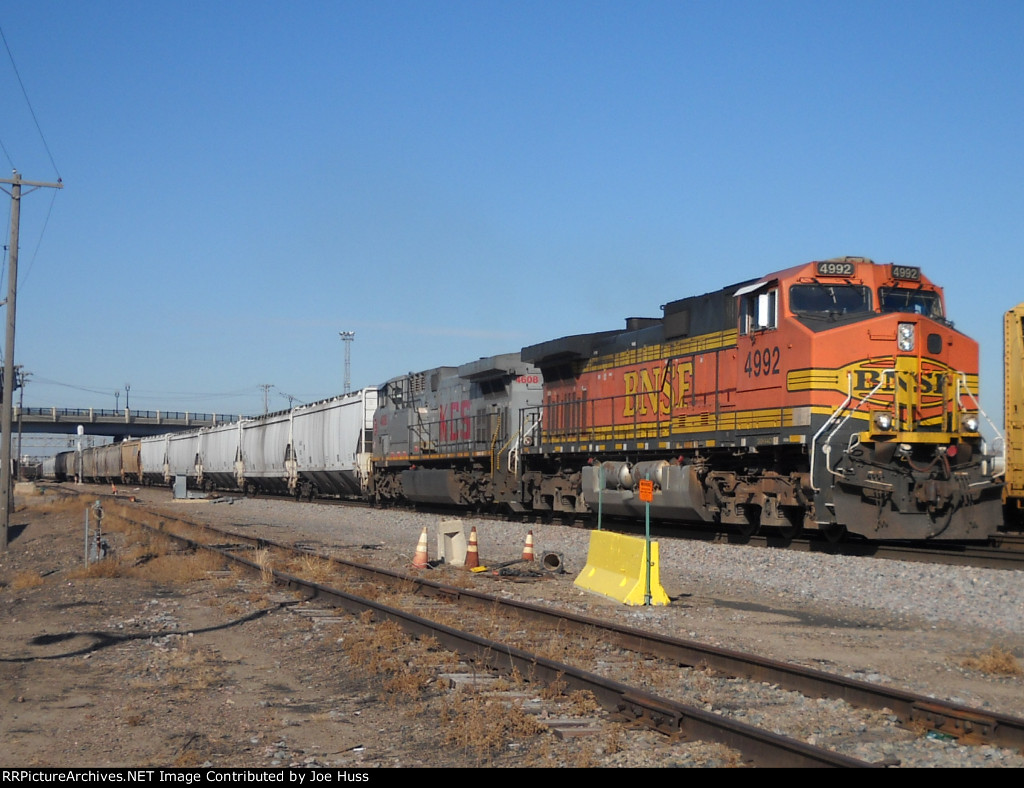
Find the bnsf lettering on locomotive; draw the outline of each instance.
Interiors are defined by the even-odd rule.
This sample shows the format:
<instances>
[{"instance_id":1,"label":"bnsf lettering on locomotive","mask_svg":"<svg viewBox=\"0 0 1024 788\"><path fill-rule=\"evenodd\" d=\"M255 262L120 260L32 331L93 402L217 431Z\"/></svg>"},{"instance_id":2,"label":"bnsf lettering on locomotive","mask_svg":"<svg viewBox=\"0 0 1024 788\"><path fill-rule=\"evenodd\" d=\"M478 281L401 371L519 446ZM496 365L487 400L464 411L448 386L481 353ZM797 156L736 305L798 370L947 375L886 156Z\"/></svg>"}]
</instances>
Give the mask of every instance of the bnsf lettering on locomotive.
<instances>
[{"instance_id":1,"label":"bnsf lettering on locomotive","mask_svg":"<svg viewBox=\"0 0 1024 788\"><path fill-rule=\"evenodd\" d=\"M866 392L875 389L882 380L882 373L877 370L868 370L860 369L854 371L854 390L860 392ZM890 382L886 381L885 389L891 388Z\"/></svg>"},{"instance_id":2,"label":"bnsf lettering on locomotive","mask_svg":"<svg viewBox=\"0 0 1024 788\"><path fill-rule=\"evenodd\" d=\"M920 377L920 391L924 394L935 393L944 394L946 378L944 374L937 372L931 373L923 373Z\"/></svg>"},{"instance_id":3,"label":"bnsf lettering on locomotive","mask_svg":"<svg viewBox=\"0 0 1024 788\"><path fill-rule=\"evenodd\" d=\"M917 375L919 392L923 394L942 394L945 390L946 376L941 372L930 372ZM860 369L854 371L854 390L859 394L865 394L874 389L882 380L882 373L877 370L868 370ZM898 376L898 384L901 390L908 390L909 380L904 376ZM892 391L892 378L888 377L879 389L881 391Z\"/></svg>"},{"instance_id":4,"label":"bnsf lettering on locomotive","mask_svg":"<svg viewBox=\"0 0 1024 788\"><path fill-rule=\"evenodd\" d=\"M685 406L685 398L691 392L693 367L691 361L675 363L671 378L665 380L665 366L660 365L654 368L625 372L624 377L626 398L624 402L623 415L629 417L653 413L661 415L669 415L674 408L681 408Z\"/></svg>"}]
</instances>

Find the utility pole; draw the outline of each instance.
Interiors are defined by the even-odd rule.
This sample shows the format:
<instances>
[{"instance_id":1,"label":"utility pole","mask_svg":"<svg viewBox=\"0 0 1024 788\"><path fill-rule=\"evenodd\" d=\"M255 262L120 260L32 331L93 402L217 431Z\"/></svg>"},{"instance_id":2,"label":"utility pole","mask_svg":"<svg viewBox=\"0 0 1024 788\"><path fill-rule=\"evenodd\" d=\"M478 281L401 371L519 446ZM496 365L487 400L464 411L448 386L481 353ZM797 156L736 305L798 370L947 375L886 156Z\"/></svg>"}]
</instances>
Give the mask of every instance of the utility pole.
<instances>
[{"instance_id":1,"label":"utility pole","mask_svg":"<svg viewBox=\"0 0 1024 788\"><path fill-rule=\"evenodd\" d=\"M354 339L355 331L342 331L338 333L344 344L345 349L344 364L344 389L343 393L347 395L350 391L351 383L350 373L351 355L351 344Z\"/></svg>"},{"instance_id":2,"label":"utility pole","mask_svg":"<svg viewBox=\"0 0 1024 788\"><path fill-rule=\"evenodd\" d=\"M2 413L0 420L0 551L8 550L10 518L13 502L11 455L13 407L17 274L20 216L20 206L23 186L31 187L30 192L40 188L63 188L62 182L52 183L24 181L16 169L11 179L0 179L0 183L11 185L10 193L12 201L9 258L9 272L4 370L6 386L0 406Z\"/></svg>"},{"instance_id":3,"label":"utility pole","mask_svg":"<svg viewBox=\"0 0 1024 788\"><path fill-rule=\"evenodd\" d=\"M269 391L272 387L272 384L260 384L260 388L264 389L263 390L264 400L264 415L269 414Z\"/></svg>"}]
</instances>

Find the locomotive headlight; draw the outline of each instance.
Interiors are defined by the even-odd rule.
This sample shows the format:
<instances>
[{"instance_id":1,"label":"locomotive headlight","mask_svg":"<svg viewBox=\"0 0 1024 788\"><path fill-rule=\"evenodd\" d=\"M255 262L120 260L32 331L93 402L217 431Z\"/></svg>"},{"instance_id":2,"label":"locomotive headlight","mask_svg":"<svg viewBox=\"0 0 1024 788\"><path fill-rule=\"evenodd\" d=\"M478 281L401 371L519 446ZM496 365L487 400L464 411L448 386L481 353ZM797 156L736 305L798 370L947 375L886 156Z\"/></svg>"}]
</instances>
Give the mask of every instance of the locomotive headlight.
<instances>
[{"instance_id":1,"label":"locomotive headlight","mask_svg":"<svg viewBox=\"0 0 1024 788\"><path fill-rule=\"evenodd\" d=\"M886 432L891 430L893 422L892 414L884 411L881 411L874 414L874 421L875 425L879 431Z\"/></svg>"},{"instance_id":2,"label":"locomotive headlight","mask_svg":"<svg viewBox=\"0 0 1024 788\"><path fill-rule=\"evenodd\" d=\"M973 433L978 432L979 426L979 420L977 414L965 414L962 420L962 428L964 431Z\"/></svg>"},{"instance_id":3,"label":"locomotive headlight","mask_svg":"<svg viewBox=\"0 0 1024 788\"><path fill-rule=\"evenodd\" d=\"M915 346L915 325L911 323L899 323L897 334L897 342L899 350L906 352L913 351Z\"/></svg>"}]
</instances>

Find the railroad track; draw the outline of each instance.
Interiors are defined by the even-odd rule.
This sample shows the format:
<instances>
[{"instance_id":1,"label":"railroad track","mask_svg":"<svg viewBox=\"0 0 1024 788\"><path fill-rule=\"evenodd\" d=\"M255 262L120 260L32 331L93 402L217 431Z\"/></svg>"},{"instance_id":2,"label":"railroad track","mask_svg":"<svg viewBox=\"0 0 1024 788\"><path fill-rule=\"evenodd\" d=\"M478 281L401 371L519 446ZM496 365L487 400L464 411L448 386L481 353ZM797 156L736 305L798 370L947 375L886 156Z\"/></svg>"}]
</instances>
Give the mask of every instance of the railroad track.
<instances>
[{"instance_id":1,"label":"railroad track","mask_svg":"<svg viewBox=\"0 0 1024 788\"><path fill-rule=\"evenodd\" d=\"M720 742L738 751L744 759L757 766L821 766L864 767L890 764L867 762L793 737L776 734L691 703L632 684L638 658L617 656L616 651L643 655L646 673L656 662L663 674L678 675L687 668L718 676L770 684L814 698L839 698L858 709L891 711L902 726L968 743L981 743L1018 749L1024 746L1024 720L955 704L797 666L644 631L445 584L421 577L324 556L347 576L377 587L383 584L410 588L411 610L385 606L355 593L275 570L275 581L311 600L398 623L412 636L429 636L476 665L500 672L514 671L532 681L562 684L572 689L589 691L615 718L685 738ZM266 564L253 561L253 549L271 550L280 555L311 554L309 550L258 538L249 538L159 514L164 534L174 535L192 547L216 550L222 557L257 572L266 572ZM529 621L535 642L595 641L606 646L600 659L621 669L617 677L555 659L512 638L503 628L498 639L466 631L463 620L470 609L485 617L471 628L486 632L496 628L489 618L498 611L515 622ZM419 614L426 598L443 601L446 612L458 604L460 627Z\"/></svg>"},{"instance_id":2,"label":"railroad track","mask_svg":"<svg viewBox=\"0 0 1024 788\"><path fill-rule=\"evenodd\" d=\"M824 554L862 557L1002 570L1024 570L1024 533L1001 533L991 538L987 544L961 543L884 543L853 541L833 543L824 539L803 537L788 539L769 534L742 535L734 531L711 529L705 524L695 528L680 524L668 526L653 524L651 533L658 539L689 539L711 543L722 543ZM370 508L366 502L335 499L317 499L318 504L332 506ZM645 527L634 522L611 522L609 527L624 533L643 533ZM124 496L117 496L107 492L105 486L93 485L102 499L124 500ZM473 513L475 518L508 521L508 516L497 514ZM442 515L451 514L451 510L417 506L414 510ZM592 528L591 521L566 520L567 527ZM71 493L82 494L82 489L57 485ZM292 500L289 496L263 495L267 499ZM531 518L516 516L517 520L530 522ZM229 500L239 496L225 495L224 500Z\"/></svg>"}]
</instances>

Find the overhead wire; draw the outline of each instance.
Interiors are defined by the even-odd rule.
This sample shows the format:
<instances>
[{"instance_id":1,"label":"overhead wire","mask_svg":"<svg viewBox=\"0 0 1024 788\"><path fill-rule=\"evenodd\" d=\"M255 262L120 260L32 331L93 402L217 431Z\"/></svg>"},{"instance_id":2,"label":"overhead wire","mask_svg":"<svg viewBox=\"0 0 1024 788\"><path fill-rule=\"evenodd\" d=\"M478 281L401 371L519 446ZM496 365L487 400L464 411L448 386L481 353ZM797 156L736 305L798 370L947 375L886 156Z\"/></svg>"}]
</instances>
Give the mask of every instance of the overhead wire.
<instances>
[{"instance_id":1,"label":"overhead wire","mask_svg":"<svg viewBox=\"0 0 1024 788\"><path fill-rule=\"evenodd\" d=\"M8 55L11 66L20 88L30 115L35 126L41 142L59 183L64 183L59 170L30 100L2 26L0 26L0 38ZM53 190L49 207L31 258L21 281L27 281L31 273L48 224L56 197L56 190ZM12 171L16 170L13 160L6 146L0 141L0 145ZM5 233L4 251L9 252L10 238L9 229ZM6 276L7 254L3 258L3 265L0 269L0 275Z\"/></svg>"},{"instance_id":2,"label":"overhead wire","mask_svg":"<svg viewBox=\"0 0 1024 788\"><path fill-rule=\"evenodd\" d=\"M29 111L38 132L43 145L54 171L57 176L59 181L62 181L59 170L54 159L45 136L43 133L33 108L26 89L22 80L2 27L0 25L0 37L8 54L11 64L25 100ZM10 162L10 155L8 159Z\"/></svg>"}]
</instances>

